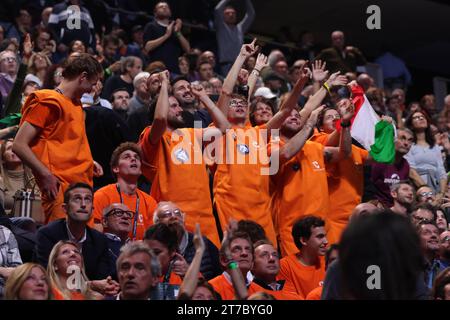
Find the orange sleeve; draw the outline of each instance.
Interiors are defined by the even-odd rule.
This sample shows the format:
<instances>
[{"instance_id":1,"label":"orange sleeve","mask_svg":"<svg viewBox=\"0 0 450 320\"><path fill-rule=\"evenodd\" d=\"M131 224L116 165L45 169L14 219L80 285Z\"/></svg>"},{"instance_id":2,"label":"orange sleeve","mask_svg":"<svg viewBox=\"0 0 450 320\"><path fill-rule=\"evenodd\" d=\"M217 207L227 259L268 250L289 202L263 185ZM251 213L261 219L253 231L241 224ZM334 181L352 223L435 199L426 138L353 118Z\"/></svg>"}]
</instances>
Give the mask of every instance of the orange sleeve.
<instances>
[{"instance_id":1,"label":"orange sleeve","mask_svg":"<svg viewBox=\"0 0 450 320\"><path fill-rule=\"evenodd\" d=\"M22 108L22 113L21 124L25 121L39 128L45 128L55 124L60 117L61 112L60 107L57 102L50 99L44 99L40 100L35 94L31 94L27 99Z\"/></svg>"},{"instance_id":2,"label":"orange sleeve","mask_svg":"<svg viewBox=\"0 0 450 320\"><path fill-rule=\"evenodd\" d=\"M94 200L93 219L93 223L102 223L103 215L103 209L107 207L107 206L111 204L111 201L106 190L102 188L102 189L97 190L94 194Z\"/></svg>"},{"instance_id":3,"label":"orange sleeve","mask_svg":"<svg viewBox=\"0 0 450 320\"><path fill-rule=\"evenodd\" d=\"M157 153L161 145L160 141L154 145L150 143L149 137L151 130L151 126L149 126L141 133L138 144L141 148L143 156L142 163L142 172L146 179L152 181L156 172L157 168ZM165 138L163 136L161 139Z\"/></svg>"},{"instance_id":4,"label":"orange sleeve","mask_svg":"<svg viewBox=\"0 0 450 320\"><path fill-rule=\"evenodd\" d=\"M305 300L321 300L321 297L323 288L324 287L320 286L311 291L307 296Z\"/></svg>"}]
</instances>

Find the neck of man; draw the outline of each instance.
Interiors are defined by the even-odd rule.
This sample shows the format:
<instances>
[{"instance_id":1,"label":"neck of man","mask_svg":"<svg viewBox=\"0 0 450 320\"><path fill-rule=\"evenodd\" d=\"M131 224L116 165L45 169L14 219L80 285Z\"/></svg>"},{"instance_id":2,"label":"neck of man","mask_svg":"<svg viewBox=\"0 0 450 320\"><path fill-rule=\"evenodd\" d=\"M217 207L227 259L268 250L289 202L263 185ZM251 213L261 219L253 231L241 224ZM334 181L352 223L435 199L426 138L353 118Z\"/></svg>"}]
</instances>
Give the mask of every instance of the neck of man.
<instances>
[{"instance_id":1,"label":"neck of man","mask_svg":"<svg viewBox=\"0 0 450 320\"><path fill-rule=\"evenodd\" d=\"M170 19L168 18L162 18L158 17L154 19L161 24L166 25L168 25L170 23Z\"/></svg>"},{"instance_id":2,"label":"neck of man","mask_svg":"<svg viewBox=\"0 0 450 320\"><path fill-rule=\"evenodd\" d=\"M267 285L273 288L275 288L277 284L276 279L276 275L263 274L255 277L258 278L264 282Z\"/></svg>"},{"instance_id":3,"label":"neck of man","mask_svg":"<svg viewBox=\"0 0 450 320\"><path fill-rule=\"evenodd\" d=\"M81 240L84 235L86 228L86 223L84 222L75 221L72 219L68 218L67 220L67 224L70 231L77 241Z\"/></svg>"},{"instance_id":4,"label":"neck of man","mask_svg":"<svg viewBox=\"0 0 450 320\"><path fill-rule=\"evenodd\" d=\"M315 253L311 253L305 248L304 248L297 254L297 258L300 262L302 264L305 266L313 266L317 264L319 260L319 256Z\"/></svg>"},{"instance_id":5,"label":"neck of man","mask_svg":"<svg viewBox=\"0 0 450 320\"><path fill-rule=\"evenodd\" d=\"M402 215L407 216L408 209L403 205L399 203L400 202L394 200L394 205L395 206L391 207L391 210Z\"/></svg>"},{"instance_id":6,"label":"neck of man","mask_svg":"<svg viewBox=\"0 0 450 320\"><path fill-rule=\"evenodd\" d=\"M128 195L133 195L135 194L137 189L138 177L118 177L117 180L118 185L119 183L120 191Z\"/></svg>"},{"instance_id":7,"label":"neck of man","mask_svg":"<svg viewBox=\"0 0 450 320\"><path fill-rule=\"evenodd\" d=\"M280 136L282 140L288 141L298 133L298 130L297 132L290 130L287 129L282 127L280 131Z\"/></svg>"},{"instance_id":8,"label":"neck of man","mask_svg":"<svg viewBox=\"0 0 450 320\"><path fill-rule=\"evenodd\" d=\"M191 102L193 103L182 103L182 107L183 111L186 111L192 113L193 115L196 110L195 106L195 102Z\"/></svg>"},{"instance_id":9,"label":"neck of man","mask_svg":"<svg viewBox=\"0 0 450 320\"><path fill-rule=\"evenodd\" d=\"M120 238L123 243L128 239L128 232L124 231L118 231L114 232L108 228L105 228L104 231L106 233L114 234L116 236Z\"/></svg>"},{"instance_id":10,"label":"neck of man","mask_svg":"<svg viewBox=\"0 0 450 320\"><path fill-rule=\"evenodd\" d=\"M145 91L144 92L140 91L136 91L137 98L138 96L139 98L139 99L143 101L145 104L149 104L151 99L151 94Z\"/></svg>"},{"instance_id":11,"label":"neck of man","mask_svg":"<svg viewBox=\"0 0 450 320\"><path fill-rule=\"evenodd\" d=\"M59 86L56 87L61 91L64 96L70 99L74 100L78 100L81 98L77 93L78 84L75 81L63 80L62 81Z\"/></svg>"},{"instance_id":12,"label":"neck of man","mask_svg":"<svg viewBox=\"0 0 450 320\"><path fill-rule=\"evenodd\" d=\"M431 264L436 257L437 255L435 251L427 250L426 250L424 255L427 261L427 262Z\"/></svg>"},{"instance_id":13,"label":"neck of man","mask_svg":"<svg viewBox=\"0 0 450 320\"><path fill-rule=\"evenodd\" d=\"M231 126L240 128L244 128L247 121L246 119L228 119L229 123L230 121Z\"/></svg>"},{"instance_id":14,"label":"neck of man","mask_svg":"<svg viewBox=\"0 0 450 320\"><path fill-rule=\"evenodd\" d=\"M130 74L127 73L125 74L120 75L120 78L127 83L132 83L133 80Z\"/></svg>"},{"instance_id":15,"label":"neck of man","mask_svg":"<svg viewBox=\"0 0 450 320\"><path fill-rule=\"evenodd\" d=\"M147 292L143 294L137 295L130 295L124 294L123 290L120 294L121 301L122 300L148 300L150 296L150 292Z\"/></svg>"},{"instance_id":16,"label":"neck of man","mask_svg":"<svg viewBox=\"0 0 450 320\"><path fill-rule=\"evenodd\" d=\"M400 153L397 151L395 155L395 164L398 164L403 160L404 154Z\"/></svg>"}]
</instances>

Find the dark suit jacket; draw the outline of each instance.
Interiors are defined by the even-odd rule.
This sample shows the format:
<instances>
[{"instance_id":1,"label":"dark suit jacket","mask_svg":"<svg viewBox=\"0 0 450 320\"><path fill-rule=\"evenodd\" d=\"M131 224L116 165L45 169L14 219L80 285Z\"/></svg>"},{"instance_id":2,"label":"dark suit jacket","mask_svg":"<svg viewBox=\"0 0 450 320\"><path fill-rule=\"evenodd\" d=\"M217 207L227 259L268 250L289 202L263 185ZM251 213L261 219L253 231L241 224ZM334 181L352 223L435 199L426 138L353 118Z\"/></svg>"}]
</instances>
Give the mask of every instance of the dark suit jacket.
<instances>
[{"instance_id":1,"label":"dark suit jacket","mask_svg":"<svg viewBox=\"0 0 450 320\"><path fill-rule=\"evenodd\" d=\"M366 60L362 53L356 48L350 53L346 54L345 59L342 55L336 48L333 47L322 50L316 58L318 60L326 61L326 66L330 73L333 73L337 71L341 71L341 74L345 74L347 72L355 72L357 67L358 66L366 64Z\"/></svg>"},{"instance_id":2,"label":"dark suit jacket","mask_svg":"<svg viewBox=\"0 0 450 320\"><path fill-rule=\"evenodd\" d=\"M107 238L101 233L86 226L86 239L82 247L82 253L84 260L85 270L87 275L90 280L104 279L112 273L110 259L108 252ZM61 219L52 222L47 225L40 228L37 233L37 243L35 253L35 261L45 267L47 267L50 252L55 244L61 240L69 240L65 219Z\"/></svg>"}]
</instances>

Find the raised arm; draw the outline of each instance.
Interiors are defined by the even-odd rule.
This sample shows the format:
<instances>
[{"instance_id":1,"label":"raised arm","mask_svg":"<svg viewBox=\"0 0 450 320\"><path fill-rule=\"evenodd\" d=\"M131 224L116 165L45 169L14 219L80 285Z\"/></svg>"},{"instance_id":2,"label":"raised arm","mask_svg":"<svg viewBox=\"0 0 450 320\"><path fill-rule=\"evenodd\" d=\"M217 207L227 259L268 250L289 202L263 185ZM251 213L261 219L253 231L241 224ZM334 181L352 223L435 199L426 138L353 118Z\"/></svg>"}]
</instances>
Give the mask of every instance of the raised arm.
<instances>
[{"instance_id":1,"label":"raised arm","mask_svg":"<svg viewBox=\"0 0 450 320\"><path fill-rule=\"evenodd\" d=\"M200 229L200 225L196 222L196 229L193 240L196 251L193 259L186 273L180 288L178 299L191 299L194 293L197 286L199 272L203 255L205 251L205 244L202 237Z\"/></svg>"},{"instance_id":2,"label":"raised arm","mask_svg":"<svg viewBox=\"0 0 450 320\"><path fill-rule=\"evenodd\" d=\"M172 21L167 27L166 32L164 35L156 39L147 41L144 47L144 49L147 54L160 46L167 40L170 38L174 30L175 26L175 21Z\"/></svg>"},{"instance_id":3,"label":"raised arm","mask_svg":"<svg viewBox=\"0 0 450 320\"><path fill-rule=\"evenodd\" d=\"M200 85L193 85L191 88L192 92L199 100L205 107L210 115L216 128L218 128L223 134L227 129L232 128L225 114L220 111L219 109L210 98L207 94L204 88Z\"/></svg>"},{"instance_id":4,"label":"raised arm","mask_svg":"<svg viewBox=\"0 0 450 320\"><path fill-rule=\"evenodd\" d=\"M216 5L214 15L215 13L216 25L219 21L219 23L224 24L223 17L223 12L226 6L230 1L231 0L222 0Z\"/></svg>"},{"instance_id":5,"label":"raised arm","mask_svg":"<svg viewBox=\"0 0 450 320\"><path fill-rule=\"evenodd\" d=\"M244 44L241 48L241 50L228 74L224 81L221 93L218 102L218 106L221 111L226 115L230 96L233 92L234 87L238 78L239 72L244 63L247 58L256 53L259 47L255 45L256 41L256 37L250 44Z\"/></svg>"},{"instance_id":6,"label":"raised arm","mask_svg":"<svg viewBox=\"0 0 450 320\"><path fill-rule=\"evenodd\" d=\"M280 128L285 119L289 116L292 110L296 106L304 86L308 80L310 75L309 71L304 67L307 64L305 63L301 70L301 75L294 86L294 87L287 99L280 107L280 110L271 118L267 124L267 128L268 130L272 129L276 129Z\"/></svg>"},{"instance_id":7,"label":"raised arm","mask_svg":"<svg viewBox=\"0 0 450 320\"><path fill-rule=\"evenodd\" d=\"M227 263L227 273L230 275L235 293L235 297L239 300L243 300L247 299L248 295L248 291L246 285L245 279L236 262L232 260L232 257L230 249L230 242L229 240L231 236L237 229L237 221L231 218L227 229L224 233L224 237L222 243L222 248L224 248L225 259Z\"/></svg>"},{"instance_id":8,"label":"raised arm","mask_svg":"<svg viewBox=\"0 0 450 320\"><path fill-rule=\"evenodd\" d=\"M318 116L324 107L320 107L313 111L300 131L293 137L283 146L279 150L279 157L280 163L284 163L290 159L301 150L308 139L312 130L315 126L317 122ZM277 156L275 151L276 150L272 151L272 156Z\"/></svg>"},{"instance_id":9,"label":"raised arm","mask_svg":"<svg viewBox=\"0 0 450 320\"><path fill-rule=\"evenodd\" d=\"M320 87L320 88L314 95L309 98L304 107L300 112L301 118L305 120L301 120L303 123L307 119L312 111L321 105L322 102L328 92L326 87L331 88L335 86L344 85L347 83L347 79L344 75L340 75L339 76L340 72L336 72L331 75L327 81L325 81L324 85Z\"/></svg>"},{"instance_id":10,"label":"raised arm","mask_svg":"<svg viewBox=\"0 0 450 320\"><path fill-rule=\"evenodd\" d=\"M325 147L324 154L325 162L330 163L334 163L339 161L350 156L352 151L352 140L350 131L351 121L354 114L354 107L351 103L347 105L340 106L338 110L341 116L341 123L339 147Z\"/></svg>"},{"instance_id":11,"label":"raised arm","mask_svg":"<svg viewBox=\"0 0 450 320\"><path fill-rule=\"evenodd\" d=\"M184 52L189 53L191 49L189 41L185 38L183 34L181 33L182 23L181 19L176 19L174 29L175 34L177 37Z\"/></svg>"},{"instance_id":12,"label":"raised arm","mask_svg":"<svg viewBox=\"0 0 450 320\"><path fill-rule=\"evenodd\" d=\"M249 76L248 81L248 85L249 89L248 94L248 100L249 104L252 98L255 91L256 83L259 77L260 77L260 73L265 67L269 66L267 62L267 56L263 55L264 54L259 53L256 60L255 66Z\"/></svg>"},{"instance_id":13,"label":"raised arm","mask_svg":"<svg viewBox=\"0 0 450 320\"><path fill-rule=\"evenodd\" d=\"M245 34L248 30L253 22L255 17L255 11L251 0L245 0L246 4L246 13L243 19L239 24L240 29L241 29L243 34Z\"/></svg>"},{"instance_id":14,"label":"raised arm","mask_svg":"<svg viewBox=\"0 0 450 320\"><path fill-rule=\"evenodd\" d=\"M168 71L164 71L158 74L161 82L161 86L155 110L154 118L150 133L149 138L151 144L156 144L161 138L165 132L167 128L167 119L169 107L169 98L168 93L169 79L169 75Z\"/></svg>"},{"instance_id":15,"label":"raised arm","mask_svg":"<svg viewBox=\"0 0 450 320\"><path fill-rule=\"evenodd\" d=\"M328 78L327 77L329 72L326 68L326 62L322 62L321 60L315 60L313 64L312 65L312 69L313 89L313 93L315 93L319 90L322 85L323 81Z\"/></svg>"}]
</instances>

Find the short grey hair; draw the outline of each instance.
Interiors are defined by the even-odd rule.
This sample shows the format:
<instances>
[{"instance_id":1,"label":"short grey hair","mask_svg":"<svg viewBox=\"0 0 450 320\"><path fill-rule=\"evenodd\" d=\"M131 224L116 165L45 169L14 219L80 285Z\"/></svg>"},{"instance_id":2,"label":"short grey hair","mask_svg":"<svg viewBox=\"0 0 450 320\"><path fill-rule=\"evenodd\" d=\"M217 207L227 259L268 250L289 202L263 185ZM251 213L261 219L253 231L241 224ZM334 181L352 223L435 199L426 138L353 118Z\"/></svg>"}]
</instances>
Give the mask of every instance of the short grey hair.
<instances>
[{"instance_id":1,"label":"short grey hair","mask_svg":"<svg viewBox=\"0 0 450 320\"><path fill-rule=\"evenodd\" d=\"M119 257L116 262L116 268L118 273L119 273L121 262L127 257L133 256L138 253L143 253L147 254L150 258L151 263L150 264L151 272L154 277L158 277L161 276L161 266L159 261L157 257L151 248L143 242L139 242L130 242L126 244L121 248Z\"/></svg>"},{"instance_id":2,"label":"short grey hair","mask_svg":"<svg viewBox=\"0 0 450 320\"><path fill-rule=\"evenodd\" d=\"M137 74L133 80L133 85L135 89L139 84L140 84L141 80L147 80L149 76L150 78L150 73L145 71Z\"/></svg>"},{"instance_id":3,"label":"short grey hair","mask_svg":"<svg viewBox=\"0 0 450 320\"><path fill-rule=\"evenodd\" d=\"M129 67L133 67L136 62L136 60L141 60L141 58L134 56L128 56L126 57L125 57L120 60L121 64L121 74L125 74L127 72L127 68Z\"/></svg>"}]
</instances>

